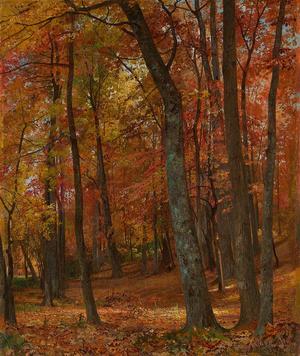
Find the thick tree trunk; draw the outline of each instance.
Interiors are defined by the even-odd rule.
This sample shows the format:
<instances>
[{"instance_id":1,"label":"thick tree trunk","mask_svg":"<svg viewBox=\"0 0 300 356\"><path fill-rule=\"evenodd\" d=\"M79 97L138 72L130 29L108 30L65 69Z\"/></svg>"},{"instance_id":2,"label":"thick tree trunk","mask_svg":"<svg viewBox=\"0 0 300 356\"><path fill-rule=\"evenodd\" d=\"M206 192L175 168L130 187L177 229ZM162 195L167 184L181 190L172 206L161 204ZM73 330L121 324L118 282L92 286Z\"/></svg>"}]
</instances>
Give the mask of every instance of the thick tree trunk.
<instances>
[{"instance_id":1,"label":"thick tree trunk","mask_svg":"<svg viewBox=\"0 0 300 356\"><path fill-rule=\"evenodd\" d=\"M75 197L75 233L77 249L81 274L81 283L87 319L89 323L99 324L100 320L97 310L91 284L90 272L86 255L86 251L83 228L83 195L81 179L80 160L73 109L73 97L72 99L73 91L74 69L74 44L72 39L70 39L68 45L68 52L69 66L67 84L67 114L70 137L72 155L74 179Z\"/></svg>"},{"instance_id":2,"label":"thick tree trunk","mask_svg":"<svg viewBox=\"0 0 300 356\"><path fill-rule=\"evenodd\" d=\"M154 43L149 29L137 1L125 1L121 1L121 6L129 21L135 36L138 42L147 66L160 93L164 103L166 119L165 128L165 147L167 163L166 163L170 209L173 227L176 243L176 250L179 263L186 307L186 314L187 318L186 323L186 327L195 327L218 326L212 310L200 252L188 193L185 173L183 143L183 131L182 108L181 97Z\"/></svg>"},{"instance_id":3,"label":"thick tree trunk","mask_svg":"<svg viewBox=\"0 0 300 356\"><path fill-rule=\"evenodd\" d=\"M249 221L248 188L242 151L239 121L237 89L236 47L235 30L235 0L223 0L224 10L223 19L224 23L223 54L224 99L225 127L225 136L229 162L230 177L232 189L233 210L236 228L235 235L235 250L234 248L236 272L235 270L240 297L241 308L239 324L242 324L257 320L259 311L259 293L255 273L253 251L251 241L251 233Z\"/></svg>"},{"instance_id":4,"label":"thick tree trunk","mask_svg":"<svg viewBox=\"0 0 300 356\"><path fill-rule=\"evenodd\" d=\"M276 28L275 40L273 49L272 58L274 62L272 70L272 76L268 99L268 140L266 154L266 166L264 182L263 220L263 236L262 243L261 266L261 302L259 319L259 323L257 329L257 334L263 334L265 329L265 324L273 322L273 260L272 252L273 236L272 232L273 224L273 192L275 171L276 159L276 103L277 91L279 82L280 66L278 62L282 39L282 29L284 21L285 12L285 8L287 0L280 0L280 5L278 18Z\"/></svg>"}]
</instances>

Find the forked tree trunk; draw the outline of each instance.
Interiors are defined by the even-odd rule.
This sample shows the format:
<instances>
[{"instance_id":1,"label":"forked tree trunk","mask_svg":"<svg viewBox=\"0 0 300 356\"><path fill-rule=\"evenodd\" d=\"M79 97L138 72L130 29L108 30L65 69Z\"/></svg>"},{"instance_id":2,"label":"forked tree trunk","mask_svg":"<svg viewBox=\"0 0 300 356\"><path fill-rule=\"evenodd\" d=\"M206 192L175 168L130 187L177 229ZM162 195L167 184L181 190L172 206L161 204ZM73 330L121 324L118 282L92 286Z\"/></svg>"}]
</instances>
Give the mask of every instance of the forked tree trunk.
<instances>
[{"instance_id":1,"label":"forked tree trunk","mask_svg":"<svg viewBox=\"0 0 300 356\"><path fill-rule=\"evenodd\" d=\"M224 9L223 16L224 27L223 38L223 67L224 89L225 136L229 162L230 177L232 189L233 211L235 222L235 247L234 252L236 269L235 273L240 296L241 308L239 324L247 323L258 319L259 309L259 292L255 272L251 235L249 220L248 189L242 152L238 107L237 84L236 52L235 23L235 0L223 0L223 5Z\"/></svg>"},{"instance_id":2,"label":"forked tree trunk","mask_svg":"<svg viewBox=\"0 0 300 356\"><path fill-rule=\"evenodd\" d=\"M26 270L28 266L32 278L34 281L38 281L38 277L36 273L31 260L28 255L26 248L24 245L24 244L21 240L20 244L22 252L24 257L24 261L26 266Z\"/></svg>"},{"instance_id":3,"label":"forked tree trunk","mask_svg":"<svg viewBox=\"0 0 300 356\"><path fill-rule=\"evenodd\" d=\"M263 219L263 236L262 243L261 266L261 302L259 320L257 331L258 334L263 334L265 329L265 324L273 322L273 255L272 251L273 237L272 231L273 225L273 194L275 170L276 158L276 103L277 91L279 82L280 66L278 62L282 39L282 29L284 21L285 12L285 8L287 0L280 0L279 13L276 28L275 40L272 55L273 62L272 75L268 99L268 140L266 154L266 167L264 181Z\"/></svg>"},{"instance_id":4,"label":"forked tree trunk","mask_svg":"<svg viewBox=\"0 0 300 356\"><path fill-rule=\"evenodd\" d=\"M200 252L189 198L185 173L183 139L182 101L180 95L170 75L167 67L164 63L153 41L152 36L139 5L137 1L127 1L123 0L120 4L129 21L135 36L138 42L147 66L162 97L164 104L166 118L165 129L166 140L165 138L166 164L170 210L176 243L176 250L180 269L186 308L186 327L197 327L218 326L212 310Z\"/></svg>"},{"instance_id":5,"label":"forked tree trunk","mask_svg":"<svg viewBox=\"0 0 300 356\"><path fill-rule=\"evenodd\" d=\"M73 164L75 199L75 233L78 256L81 274L81 283L83 296L86 312L87 320L89 323L98 324L100 320L97 310L90 279L90 272L86 255L86 251L83 228L83 195L81 179L80 160L73 110L73 97L72 99L73 91L74 69L74 43L72 39L69 39L68 46L68 52L69 66L67 84L67 114L70 137L71 148Z\"/></svg>"}]
</instances>

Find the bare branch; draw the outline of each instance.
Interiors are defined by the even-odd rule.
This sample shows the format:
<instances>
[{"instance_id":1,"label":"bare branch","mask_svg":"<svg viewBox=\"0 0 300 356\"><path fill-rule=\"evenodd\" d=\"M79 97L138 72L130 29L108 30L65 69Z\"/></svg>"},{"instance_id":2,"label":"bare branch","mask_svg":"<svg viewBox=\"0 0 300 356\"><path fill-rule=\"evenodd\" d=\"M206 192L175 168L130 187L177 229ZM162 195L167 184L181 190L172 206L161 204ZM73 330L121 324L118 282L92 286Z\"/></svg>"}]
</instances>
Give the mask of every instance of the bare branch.
<instances>
[{"instance_id":1,"label":"bare branch","mask_svg":"<svg viewBox=\"0 0 300 356\"><path fill-rule=\"evenodd\" d=\"M86 12L95 10L117 4L121 1L119 0L106 0L96 4L88 6L76 6L72 0L65 0L65 3L71 7L76 11L84 11Z\"/></svg>"},{"instance_id":2,"label":"bare branch","mask_svg":"<svg viewBox=\"0 0 300 356\"><path fill-rule=\"evenodd\" d=\"M64 63L55 63L37 62L28 62L13 68L6 71L0 72L0 75L8 74L22 69L25 67L32 65L37 65L50 66L67 67L68 67L68 64Z\"/></svg>"}]
</instances>

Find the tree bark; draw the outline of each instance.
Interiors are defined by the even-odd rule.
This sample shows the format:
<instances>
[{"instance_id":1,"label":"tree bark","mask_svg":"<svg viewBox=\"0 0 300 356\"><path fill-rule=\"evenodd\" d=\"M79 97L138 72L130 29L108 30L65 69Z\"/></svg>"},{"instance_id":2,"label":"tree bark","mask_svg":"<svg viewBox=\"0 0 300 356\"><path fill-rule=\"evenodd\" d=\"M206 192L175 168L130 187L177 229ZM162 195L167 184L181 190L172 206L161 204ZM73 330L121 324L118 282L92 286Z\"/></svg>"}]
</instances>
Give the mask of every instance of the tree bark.
<instances>
[{"instance_id":1,"label":"tree bark","mask_svg":"<svg viewBox=\"0 0 300 356\"><path fill-rule=\"evenodd\" d=\"M72 39L69 39L68 46L68 54L69 66L67 84L67 114L70 138L73 166L75 197L75 233L77 249L81 274L81 283L87 319L88 323L98 324L100 320L97 310L91 284L90 275L86 254L86 250L84 238L83 225L83 195L81 179L80 158L75 125L73 109L73 97L72 99L73 91L74 69L74 43ZM73 16L71 21L74 21Z\"/></svg>"},{"instance_id":2,"label":"tree bark","mask_svg":"<svg viewBox=\"0 0 300 356\"><path fill-rule=\"evenodd\" d=\"M139 5L137 1L127 1L123 0L120 4L129 21L134 34L138 42L147 66L160 93L164 103L166 119L165 126L165 148L167 159L166 165L169 197L169 203L176 243L176 250L179 263L186 307L186 327L195 327L218 326L212 310L200 252L188 193L187 186L184 163L183 133L182 106L181 97L170 75L167 67L164 63L153 41L152 36Z\"/></svg>"},{"instance_id":3,"label":"tree bark","mask_svg":"<svg viewBox=\"0 0 300 356\"><path fill-rule=\"evenodd\" d=\"M263 334L265 330L265 324L273 322L273 259L272 253L273 235L272 231L273 225L273 194L276 158L276 107L277 91L279 82L280 66L278 62L280 55L280 51L282 39L282 30L285 14L285 8L287 0L280 0L279 13L277 21L275 39L272 55L273 63L271 83L268 98L268 140L266 154L266 166L264 180L263 220L263 235L262 242L261 265L261 302L259 320L258 326L256 330L258 334Z\"/></svg>"},{"instance_id":4,"label":"tree bark","mask_svg":"<svg viewBox=\"0 0 300 356\"><path fill-rule=\"evenodd\" d=\"M224 88L225 139L227 148L229 163L230 177L232 189L233 210L235 221L235 263L236 269L235 273L237 281L240 296L241 308L239 324L247 323L257 319L259 311L259 292L256 279L255 272L250 226L249 222L248 189L244 163L242 152L238 107L237 83L235 23L235 0L223 0L224 11L223 16L224 29L223 36L223 66Z\"/></svg>"}]
</instances>

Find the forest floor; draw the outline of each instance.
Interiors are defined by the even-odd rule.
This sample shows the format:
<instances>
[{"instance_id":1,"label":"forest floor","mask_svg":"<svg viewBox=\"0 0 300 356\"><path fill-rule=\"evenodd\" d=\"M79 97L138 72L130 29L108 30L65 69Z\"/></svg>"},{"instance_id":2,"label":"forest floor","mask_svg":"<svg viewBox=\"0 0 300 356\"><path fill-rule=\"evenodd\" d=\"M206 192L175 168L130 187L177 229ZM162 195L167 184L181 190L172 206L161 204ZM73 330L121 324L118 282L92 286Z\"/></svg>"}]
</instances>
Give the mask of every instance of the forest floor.
<instances>
[{"instance_id":1,"label":"forest floor","mask_svg":"<svg viewBox=\"0 0 300 356\"><path fill-rule=\"evenodd\" d=\"M18 325L17 330L10 330L12 344L20 349L2 351L4 355L16 354L25 355L172 355L296 355L296 318L299 322L299 311L295 303L296 277L297 271L291 257L293 247L287 242L278 245L280 267L275 270L274 281L274 318L275 324L267 327L267 332L264 338L255 337L253 333L255 324L242 329L236 328L222 333L211 330L195 331L189 333L177 332L185 323L185 313L178 269L156 275L141 276L138 263L126 264L124 277L117 280L111 280L108 271L93 276L93 286L102 323L98 328L85 323L79 280L68 281L65 299L55 301L55 306L51 308L40 306L42 292L37 288L18 289L16 293L16 301ZM221 325L227 329L232 328L239 319L239 300L236 287L233 282L228 284L224 293L218 292L214 273L208 272L207 277L215 314Z\"/></svg>"}]
</instances>

